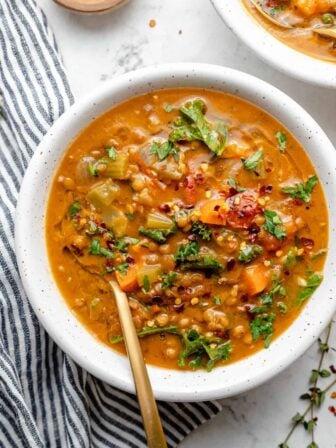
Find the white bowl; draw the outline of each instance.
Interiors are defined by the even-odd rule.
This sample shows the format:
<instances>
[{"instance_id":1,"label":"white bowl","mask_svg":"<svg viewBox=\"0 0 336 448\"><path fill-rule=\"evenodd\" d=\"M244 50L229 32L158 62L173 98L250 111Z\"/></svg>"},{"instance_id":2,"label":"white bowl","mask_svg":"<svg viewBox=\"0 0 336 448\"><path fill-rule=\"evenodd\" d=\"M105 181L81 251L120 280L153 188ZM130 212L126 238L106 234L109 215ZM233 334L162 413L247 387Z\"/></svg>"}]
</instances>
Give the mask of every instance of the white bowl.
<instances>
[{"instance_id":1,"label":"white bowl","mask_svg":"<svg viewBox=\"0 0 336 448\"><path fill-rule=\"evenodd\" d=\"M75 104L55 123L36 150L26 173L20 193L16 218L16 252L22 280L32 306L41 323L57 344L79 364L95 376L123 390L134 392L132 377L127 358L117 353L97 340L81 324L67 306L58 289L50 271L45 240L45 217L46 205L53 176L69 144L87 124L107 110L129 98L156 89L180 86L191 86L215 89L237 95L261 107L282 122L296 137L306 149L314 164L326 193L329 209L330 223L330 243L324 281L292 326L280 337L272 343L271 347L241 361L222 367L216 368L210 373L204 371L188 372L169 370L149 366L148 370L156 397L167 401L197 401L231 396L254 387L273 377L301 355L314 341L330 320L336 310L335 285L336 231L334 225L336 221L336 153L331 143L316 122L295 102L276 88L256 78L238 71L213 65L193 64L174 64L151 67L123 75L105 84L85 99Z\"/></svg>"},{"instance_id":2,"label":"white bowl","mask_svg":"<svg viewBox=\"0 0 336 448\"><path fill-rule=\"evenodd\" d=\"M336 63L325 61L309 56L294 49L286 45L273 36L254 19L243 4L242 0L211 0L219 15L223 19L230 30L235 34L262 59L280 71L303 81L312 83L323 87L336 88Z\"/></svg>"}]
</instances>

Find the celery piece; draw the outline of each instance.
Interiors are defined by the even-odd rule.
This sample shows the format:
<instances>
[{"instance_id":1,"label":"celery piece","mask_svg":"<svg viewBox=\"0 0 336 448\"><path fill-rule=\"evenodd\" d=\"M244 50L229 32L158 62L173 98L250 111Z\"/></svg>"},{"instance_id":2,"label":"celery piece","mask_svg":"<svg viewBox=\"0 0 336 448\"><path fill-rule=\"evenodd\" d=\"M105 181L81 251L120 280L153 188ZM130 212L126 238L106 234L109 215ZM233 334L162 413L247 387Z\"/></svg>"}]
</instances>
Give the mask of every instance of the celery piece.
<instances>
[{"instance_id":1,"label":"celery piece","mask_svg":"<svg viewBox=\"0 0 336 448\"><path fill-rule=\"evenodd\" d=\"M109 158L106 164L106 169L104 170L102 174L107 177L109 177L113 179L117 179L121 180L126 178L126 174L128 169L129 163L129 157L127 153L118 153L115 160Z\"/></svg>"},{"instance_id":2,"label":"celery piece","mask_svg":"<svg viewBox=\"0 0 336 448\"><path fill-rule=\"evenodd\" d=\"M112 229L116 237L121 237L125 235L127 230L128 222L129 222L127 218L124 213L115 207L111 206L102 213L103 220L108 227Z\"/></svg>"},{"instance_id":3,"label":"celery piece","mask_svg":"<svg viewBox=\"0 0 336 448\"><path fill-rule=\"evenodd\" d=\"M118 195L120 191L120 187L112 182L109 178L105 182L94 185L89 191L87 195L89 202L97 208L103 208L107 207L115 200Z\"/></svg>"},{"instance_id":4,"label":"celery piece","mask_svg":"<svg viewBox=\"0 0 336 448\"><path fill-rule=\"evenodd\" d=\"M145 281L145 277L147 277L150 283L151 284L156 282L160 279L162 272L161 266L159 265L144 265L140 267L139 268L137 274L137 278L139 286L144 286Z\"/></svg>"},{"instance_id":5,"label":"celery piece","mask_svg":"<svg viewBox=\"0 0 336 448\"><path fill-rule=\"evenodd\" d=\"M162 230L167 229L167 230L172 228L174 224L172 220L164 214L156 212L152 212L148 214L147 218L146 227L149 229L157 229Z\"/></svg>"}]
</instances>

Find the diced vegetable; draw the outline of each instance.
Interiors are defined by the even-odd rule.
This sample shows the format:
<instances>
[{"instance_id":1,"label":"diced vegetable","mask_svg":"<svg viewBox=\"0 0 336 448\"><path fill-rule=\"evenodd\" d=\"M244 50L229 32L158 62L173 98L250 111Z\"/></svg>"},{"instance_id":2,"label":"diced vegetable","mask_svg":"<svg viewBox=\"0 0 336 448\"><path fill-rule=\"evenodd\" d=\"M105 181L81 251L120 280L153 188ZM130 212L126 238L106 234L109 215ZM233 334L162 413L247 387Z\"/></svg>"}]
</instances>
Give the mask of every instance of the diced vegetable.
<instances>
[{"instance_id":1,"label":"diced vegetable","mask_svg":"<svg viewBox=\"0 0 336 448\"><path fill-rule=\"evenodd\" d=\"M137 273L138 275L138 267L135 265L130 265L127 270L126 275L124 272L116 271L115 272L116 278L119 284L119 285L124 292L130 292L137 288L138 286Z\"/></svg>"},{"instance_id":2,"label":"diced vegetable","mask_svg":"<svg viewBox=\"0 0 336 448\"><path fill-rule=\"evenodd\" d=\"M249 266L245 268L243 275L246 288L248 294L253 296L260 293L265 290L269 282L269 278L268 276L269 272L267 268L262 264L255 264Z\"/></svg>"},{"instance_id":3,"label":"diced vegetable","mask_svg":"<svg viewBox=\"0 0 336 448\"><path fill-rule=\"evenodd\" d=\"M220 225L226 225L226 217L229 207L225 199L217 198L219 199L212 199L207 201L201 206L200 211L200 221L207 224Z\"/></svg>"},{"instance_id":4,"label":"diced vegetable","mask_svg":"<svg viewBox=\"0 0 336 448\"><path fill-rule=\"evenodd\" d=\"M162 269L160 265L144 265L140 267L139 268L137 274L137 279L139 286L144 286L145 282L145 278L147 278L150 284L157 282L160 278L162 274Z\"/></svg>"},{"instance_id":5,"label":"diced vegetable","mask_svg":"<svg viewBox=\"0 0 336 448\"><path fill-rule=\"evenodd\" d=\"M158 212L152 212L148 214L146 223L146 227L149 229L169 230L173 229L174 223L170 218L163 214Z\"/></svg>"},{"instance_id":6,"label":"diced vegetable","mask_svg":"<svg viewBox=\"0 0 336 448\"><path fill-rule=\"evenodd\" d=\"M121 237L125 235L127 231L128 222L129 222L127 218L123 212L117 208L113 206L111 206L102 213L102 216L104 221L108 227L113 229L113 231L117 237Z\"/></svg>"},{"instance_id":7,"label":"diced vegetable","mask_svg":"<svg viewBox=\"0 0 336 448\"><path fill-rule=\"evenodd\" d=\"M106 168L103 173L103 175L111 178L121 180L126 178L126 176L129 164L129 157L127 153L118 153L115 159L109 158L106 164Z\"/></svg>"},{"instance_id":8,"label":"diced vegetable","mask_svg":"<svg viewBox=\"0 0 336 448\"><path fill-rule=\"evenodd\" d=\"M120 187L114 183L109 179L92 187L89 191L87 195L89 202L97 208L103 208L107 207L116 199L120 192Z\"/></svg>"}]
</instances>

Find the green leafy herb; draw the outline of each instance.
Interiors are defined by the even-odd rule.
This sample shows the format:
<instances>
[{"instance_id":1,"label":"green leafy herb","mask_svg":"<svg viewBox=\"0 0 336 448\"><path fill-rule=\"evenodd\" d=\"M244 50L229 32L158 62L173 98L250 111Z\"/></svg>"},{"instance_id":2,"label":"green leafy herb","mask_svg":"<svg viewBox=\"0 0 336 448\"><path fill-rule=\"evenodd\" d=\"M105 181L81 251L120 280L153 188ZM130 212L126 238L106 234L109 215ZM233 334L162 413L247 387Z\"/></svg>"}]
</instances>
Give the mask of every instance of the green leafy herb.
<instances>
[{"instance_id":1,"label":"green leafy herb","mask_svg":"<svg viewBox=\"0 0 336 448\"><path fill-rule=\"evenodd\" d=\"M129 263L124 263L119 265L114 268L115 270L120 272L125 275L127 274L127 270L129 266Z\"/></svg>"},{"instance_id":2,"label":"green leafy herb","mask_svg":"<svg viewBox=\"0 0 336 448\"><path fill-rule=\"evenodd\" d=\"M148 275L145 275L143 279L143 287L146 292L148 292L150 289L150 281Z\"/></svg>"},{"instance_id":3,"label":"green leafy herb","mask_svg":"<svg viewBox=\"0 0 336 448\"><path fill-rule=\"evenodd\" d=\"M174 128L169 136L169 140L173 142L182 141L188 141L199 140L204 142L208 147L212 151L218 156L222 154L226 146L228 134L228 128L223 122L211 123L205 119L205 115L206 107L204 101L197 99L187 103L180 107L180 116L174 123Z\"/></svg>"},{"instance_id":4,"label":"green leafy herb","mask_svg":"<svg viewBox=\"0 0 336 448\"><path fill-rule=\"evenodd\" d=\"M238 191L236 192L241 192L246 191L246 188L239 186L237 182L233 177L229 177L228 179L228 183L230 187L231 187Z\"/></svg>"},{"instance_id":5,"label":"green leafy herb","mask_svg":"<svg viewBox=\"0 0 336 448\"><path fill-rule=\"evenodd\" d=\"M99 171L95 166L95 165L90 163L87 165L88 171L88 173L93 177L94 177L98 176L99 172Z\"/></svg>"},{"instance_id":6,"label":"green leafy herb","mask_svg":"<svg viewBox=\"0 0 336 448\"><path fill-rule=\"evenodd\" d=\"M322 276L318 274L313 272L308 277L306 286L302 289L300 291L297 296L297 301L298 305L302 305L307 299L311 297L311 296L321 283L323 279L323 277Z\"/></svg>"},{"instance_id":7,"label":"green leafy herb","mask_svg":"<svg viewBox=\"0 0 336 448\"><path fill-rule=\"evenodd\" d=\"M289 269L294 267L301 258L301 257L302 256L298 255L298 249L295 245L295 247L290 248L290 250L288 251L284 265L284 269Z\"/></svg>"},{"instance_id":8,"label":"green leafy herb","mask_svg":"<svg viewBox=\"0 0 336 448\"><path fill-rule=\"evenodd\" d=\"M282 240L286 237L286 231L285 227L284 227L281 219L275 211L269 210L265 210L264 212L266 221L264 225L264 229L277 238L277 239Z\"/></svg>"},{"instance_id":9,"label":"green leafy herb","mask_svg":"<svg viewBox=\"0 0 336 448\"><path fill-rule=\"evenodd\" d=\"M239 254L238 256L238 260L242 263L249 263L260 255L262 254L263 250L261 246L257 245L249 245L245 247L247 248L242 249Z\"/></svg>"},{"instance_id":10,"label":"green leafy herb","mask_svg":"<svg viewBox=\"0 0 336 448\"><path fill-rule=\"evenodd\" d=\"M267 349L270 345L271 339L274 332L273 322L274 322L276 316L274 313L266 314L267 313L259 315L250 322L250 328L253 340L256 340L260 338L264 340L264 345Z\"/></svg>"},{"instance_id":11,"label":"green leafy herb","mask_svg":"<svg viewBox=\"0 0 336 448\"><path fill-rule=\"evenodd\" d=\"M89 253L92 255L104 256L107 258L114 258L114 254L109 250L101 246L100 241L97 239L93 239L90 245L89 249Z\"/></svg>"},{"instance_id":12,"label":"green leafy herb","mask_svg":"<svg viewBox=\"0 0 336 448\"><path fill-rule=\"evenodd\" d=\"M287 293L286 289L282 286L282 282L275 280L270 291L265 292L259 296L259 299L263 306L264 305L265 305L269 307L273 305L273 303L277 296L284 297Z\"/></svg>"},{"instance_id":13,"label":"green leafy herb","mask_svg":"<svg viewBox=\"0 0 336 448\"><path fill-rule=\"evenodd\" d=\"M170 326L162 327L145 327L137 333L138 337L141 338L157 334L163 334L165 333L179 335L179 331L177 327L173 325L168 325ZM110 343L115 344L123 341L124 337L120 335L117 336L114 336L110 337Z\"/></svg>"},{"instance_id":14,"label":"green leafy herb","mask_svg":"<svg viewBox=\"0 0 336 448\"><path fill-rule=\"evenodd\" d=\"M313 254L311 258L313 261L317 259L325 254L326 254L327 250L325 249L321 249L319 250Z\"/></svg>"},{"instance_id":15,"label":"green leafy herb","mask_svg":"<svg viewBox=\"0 0 336 448\"><path fill-rule=\"evenodd\" d=\"M113 159L111 160L116 160L117 156L117 154L116 149L112 146L110 147L105 148L109 158Z\"/></svg>"},{"instance_id":16,"label":"green leafy herb","mask_svg":"<svg viewBox=\"0 0 336 448\"><path fill-rule=\"evenodd\" d=\"M197 255L199 252L199 246L198 242L190 242L186 244L180 244L176 253L174 257L176 262L182 262L187 261L189 257Z\"/></svg>"},{"instance_id":17,"label":"green leafy herb","mask_svg":"<svg viewBox=\"0 0 336 448\"><path fill-rule=\"evenodd\" d=\"M288 312L288 308L286 304L284 302L280 301L278 302L277 303L277 307L278 307L281 314L284 315Z\"/></svg>"},{"instance_id":18,"label":"green leafy herb","mask_svg":"<svg viewBox=\"0 0 336 448\"><path fill-rule=\"evenodd\" d=\"M299 183L295 184L293 187L286 187L282 188L282 192L289 195L294 198L297 199L301 200L306 203L310 202L312 192L318 181L318 180L317 176L313 175L315 176L310 176L306 182L307 183Z\"/></svg>"},{"instance_id":19,"label":"green leafy herb","mask_svg":"<svg viewBox=\"0 0 336 448\"><path fill-rule=\"evenodd\" d=\"M167 289L173 286L175 281L176 281L177 275L177 273L172 271L167 274L163 274L162 277L162 289Z\"/></svg>"},{"instance_id":20,"label":"green leafy herb","mask_svg":"<svg viewBox=\"0 0 336 448\"><path fill-rule=\"evenodd\" d=\"M70 218L73 219L75 215L77 215L81 209L81 205L78 201L74 201L69 207L68 212Z\"/></svg>"},{"instance_id":21,"label":"green leafy herb","mask_svg":"<svg viewBox=\"0 0 336 448\"><path fill-rule=\"evenodd\" d=\"M232 350L232 345L230 341L224 341L219 338L206 338L205 336L201 336L195 329L187 329L183 335L182 341L185 348L180 353L178 365L183 368L186 364L186 359L195 355L196 363L189 362L189 366L193 367L200 366L203 356L207 359L206 367L208 371L212 370L216 363L222 360L227 361L230 357Z\"/></svg>"},{"instance_id":22,"label":"green leafy herb","mask_svg":"<svg viewBox=\"0 0 336 448\"><path fill-rule=\"evenodd\" d=\"M154 142L150 149L150 154L156 154L161 162L163 160L165 159L170 155L176 156L178 152L178 149L179 148L175 147L174 143L169 140L167 141L162 143Z\"/></svg>"},{"instance_id":23,"label":"green leafy herb","mask_svg":"<svg viewBox=\"0 0 336 448\"><path fill-rule=\"evenodd\" d=\"M260 149L259 150L249 156L247 159L243 160L243 166L245 170L251 171L255 171L257 170L261 160L263 156L263 151L264 150Z\"/></svg>"},{"instance_id":24,"label":"green leafy herb","mask_svg":"<svg viewBox=\"0 0 336 448\"><path fill-rule=\"evenodd\" d=\"M285 152L285 151L287 147L287 137L285 133L281 131L278 131L276 134L276 136L279 148L281 152Z\"/></svg>"},{"instance_id":25,"label":"green leafy herb","mask_svg":"<svg viewBox=\"0 0 336 448\"><path fill-rule=\"evenodd\" d=\"M194 256L190 256L182 262L180 266L182 271L189 270L197 270L206 271L209 273L215 273L219 272L223 269L223 265L215 258L209 254L199 254Z\"/></svg>"},{"instance_id":26,"label":"green leafy herb","mask_svg":"<svg viewBox=\"0 0 336 448\"><path fill-rule=\"evenodd\" d=\"M221 305L222 303L222 299L219 297L214 297L213 299L213 303L216 305Z\"/></svg>"},{"instance_id":27,"label":"green leafy herb","mask_svg":"<svg viewBox=\"0 0 336 448\"><path fill-rule=\"evenodd\" d=\"M127 218L129 221L133 221L135 219L135 215L134 213L126 212L124 213Z\"/></svg>"},{"instance_id":28,"label":"green leafy herb","mask_svg":"<svg viewBox=\"0 0 336 448\"><path fill-rule=\"evenodd\" d=\"M164 107L166 108L164 108L167 113L169 113L173 111L174 110L174 106L170 104L169 104Z\"/></svg>"},{"instance_id":29,"label":"green leafy herb","mask_svg":"<svg viewBox=\"0 0 336 448\"><path fill-rule=\"evenodd\" d=\"M210 229L209 228L207 224L204 224L200 222L197 221L192 224L191 232L201 237L201 239L206 241L210 241L212 236L212 230Z\"/></svg>"},{"instance_id":30,"label":"green leafy herb","mask_svg":"<svg viewBox=\"0 0 336 448\"><path fill-rule=\"evenodd\" d=\"M172 234L175 233L175 228L170 230L168 229L161 230L157 229L145 229L144 227L140 227L139 230L139 234L146 236L158 243L161 244L165 243L167 241L167 237Z\"/></svg>"}]
</instances>

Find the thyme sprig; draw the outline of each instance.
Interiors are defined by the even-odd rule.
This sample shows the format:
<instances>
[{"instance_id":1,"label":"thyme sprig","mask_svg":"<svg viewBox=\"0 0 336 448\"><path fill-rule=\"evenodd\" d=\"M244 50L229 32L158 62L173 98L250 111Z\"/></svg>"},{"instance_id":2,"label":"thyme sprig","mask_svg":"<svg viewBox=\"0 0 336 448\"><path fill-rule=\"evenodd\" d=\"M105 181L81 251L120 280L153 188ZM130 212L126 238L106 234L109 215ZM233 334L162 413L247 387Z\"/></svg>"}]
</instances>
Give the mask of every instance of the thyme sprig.
<instances>
[{"instance_id":1,"label":"thyme sprig","mask_svg":"<svg viewBox=\"0 0 336 448\"><path fill-rule=\"evenodd\" d=\"M306 431L311 434L311 442L307 448L319 448L315 440L315 428L318 419L315 414L315 411L321 407L325 399L327 392L335 386L336 386L336 379L333 380L328 386L323 389L317 386L320 379L330 377L334 371L331 365L330 369L324 369L323 366L326 354L331 348L329 345L332 329L334 321L331 321L327 328L327 332L325 340L318 339L319 349L321 353L317 368L312 370L310 378L310 382L312 385L306 393L300 396L300 399L305 400L309 400L309 404L303 413L297 413L292 419L292 426L284 441L278 445L281 448L290 448L288 444L294 432L299 426L303 426ZM309 420L305 419L309 414Z\"/></svg>"}]
</instances>

